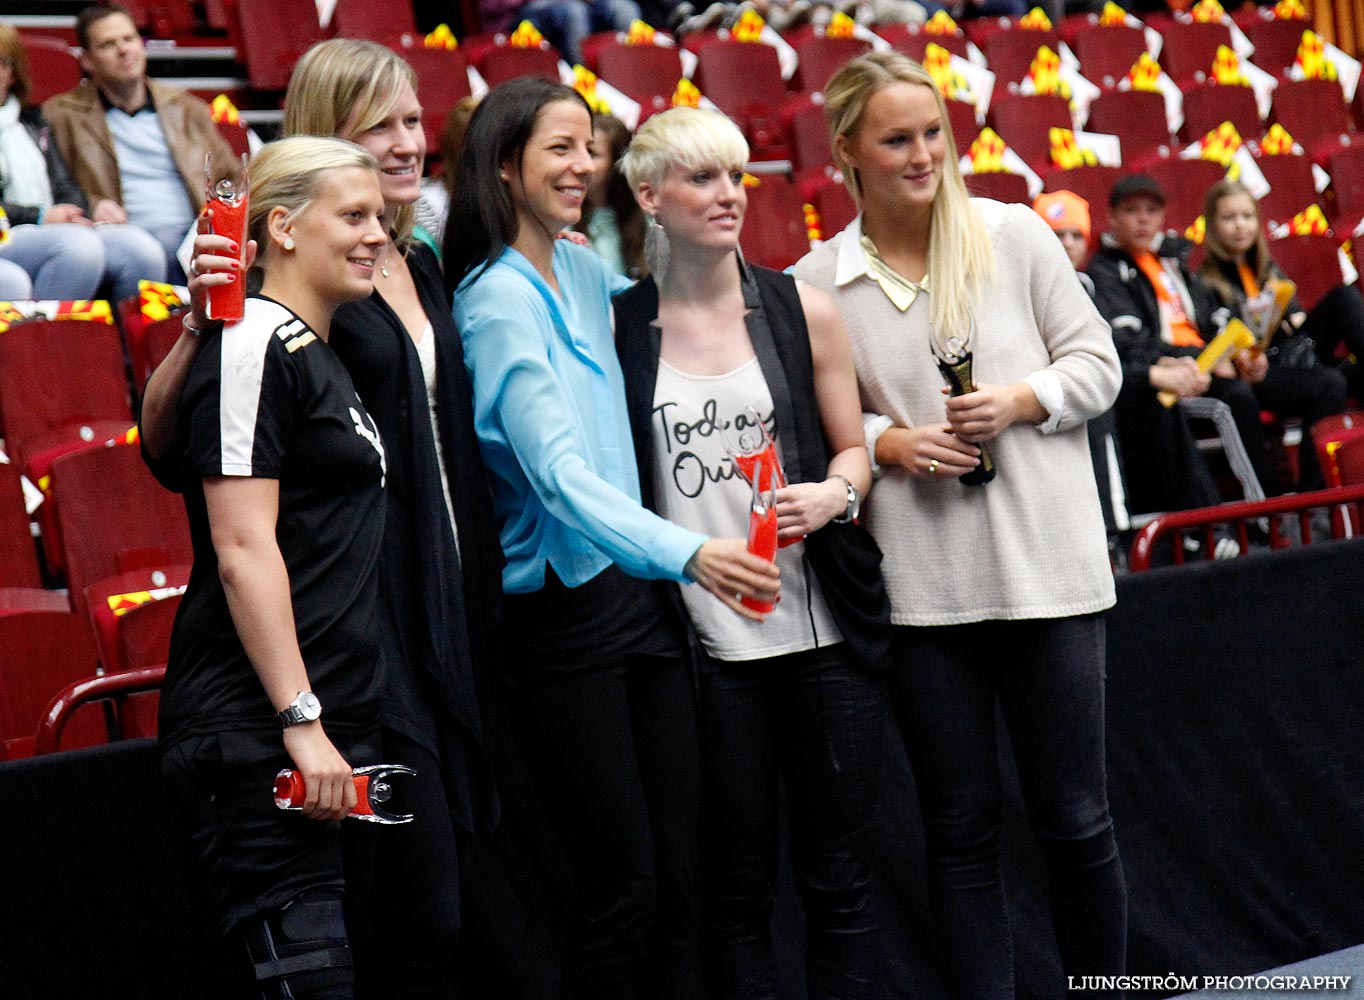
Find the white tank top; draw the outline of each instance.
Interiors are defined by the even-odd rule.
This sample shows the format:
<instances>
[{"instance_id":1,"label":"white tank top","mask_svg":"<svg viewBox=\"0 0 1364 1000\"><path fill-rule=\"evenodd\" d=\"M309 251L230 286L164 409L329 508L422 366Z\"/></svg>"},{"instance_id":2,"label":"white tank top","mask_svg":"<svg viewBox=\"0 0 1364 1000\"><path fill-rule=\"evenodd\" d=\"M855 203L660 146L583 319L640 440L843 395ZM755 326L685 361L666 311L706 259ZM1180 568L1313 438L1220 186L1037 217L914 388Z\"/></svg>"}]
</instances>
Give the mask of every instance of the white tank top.
<instances>
[{"instance_id":1,"label":"white tank top","mask_svg":"<svg viewBox=\"0 0 1364 1000\"><path fill-rule=\"evenodd\" d=\"M435 335L432 326L428 320L421 338L415 345L422 369L443 497L446 511L454 537L457 556L459 553L459 538L453 510L438 418L438 408L436 392L436 373Z\"/></svg>"},{"instance_id":2,"label":"white tank top","mask_svg":"<svg viewBox=\"0 0 1364 1000\"><path fill-rule=\"evenodd\" d=\"M752 488L735 467L726 450L720 427L753 408L772 426L772 400L756 356L732 372L712 377L683 373L660 359L651 425L655 459L653 471L659 514L680 525L715 537L747 537ZM762 624L741 618L697 585L682 588L684 602L708 654L718 660L737 661L771 657L829 645L843 641L812 574L807 574L802 558L805 545L801 542L779 549L776 561L781 573L781 600ZM782 441L775 440L779 456Z\"/></svg>"}]
</instances>

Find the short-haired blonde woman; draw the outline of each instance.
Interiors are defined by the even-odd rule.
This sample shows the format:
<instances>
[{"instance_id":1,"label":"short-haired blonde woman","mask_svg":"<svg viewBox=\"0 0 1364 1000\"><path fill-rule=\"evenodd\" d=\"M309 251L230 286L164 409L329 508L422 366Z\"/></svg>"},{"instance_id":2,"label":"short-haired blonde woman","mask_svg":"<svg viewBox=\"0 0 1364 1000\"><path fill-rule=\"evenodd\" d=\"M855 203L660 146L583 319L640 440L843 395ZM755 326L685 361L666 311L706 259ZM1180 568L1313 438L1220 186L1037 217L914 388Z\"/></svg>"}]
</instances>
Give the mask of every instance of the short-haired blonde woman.
<instances>
[{"instance_id":1,"label":"short-haired blonde woman","mask_svg":"<svg viewBox=\"0 0 1364 1000\"><path fill-rule=\"evenodd\" d=\"M347 923L363 916L372 832L335 824L357 802L351 767L379 762L380 646L377 633L385 455L376 427L329 342L335 310L371 294L378 263L387 243L377 161L359 146L328 139L295 138L268 145L253 160L248 225L260 278L260 293L247 298L244 318L205 342L188 369L178 415L179 469L197 559L175 624L159 717L163 771L185 817L193 851L217 897L223 933L243 943L263 998L353 996ZM286 766L302 773L308 793L301 813L279 811L270 793L276 773ZM204 280L198 280L190 326L203 323ZM240 273L214 274L207 285L244 280Z\"/></svg>"},{"instance_id":2,"label":"short-haired blonde woman","mask_svg":"<svg viewBox=\"0 0 1364 1000\"><path fill-rule=\"evenodd\" d=\"M1063 969L1069 974L1122 972L1125 953L1125 893L1106 797L1103 729L1104 611L1115 600L1084 422L1111 406L1121 377L1112 340L1051 231L1029 208L968 197L941 96L924 68L899 54L873 54L847 62L825 87L833 151L861 213L849 227L799 262L794 273L831 294L849 327L868 442L881 475L866 510L867 525L883 550L894 625L891 695L914 771L926 832L930 899L945 970L957 996L1013 996L1012 943L1000 872L1001 795L996 753L996 707L1009 729L1030 818L1046 862ZM950 398L934 354L973 353L976 391ZM958 481L980 463L987 444L997 473L983 486Z\"/></svg>"},{"instance_id":3,"label":"short-haired blonde woman","mask_svg":"<svg viewBox=\"0 0 1364 1000\"><path fill-rule=\"evenodd\" d=\"M391 996L438 996L461 925L460 863L472 837L490 825L494 785L486 761L481 690L486 682L500 600L500 553L473 423L472 395L459 334L450 315L435 254L411 235L426 146L413 69L394 51L372 42L339 38L313 46L296 65L285 101L285 132L352 139L377 157L390 242L374 274L374 295L337 309L330 341L380 430L389 459L378 637L385 659L383 722L385 759L417 770L410 787L414 822L387 832L377 863L375 938L389 962L382 981ZM144 424L174 398L176 364L166 364L153 377L144 406ZM202 234L196 246L198 266L211 266L221 238Z\"/></svg>"},{"instance_id":4,"label":"short-haired blonde woman","mask_svg":"<svg viewBox=\"0 0 1364 1000\"><path fill-rule=\"evenodd\" d=\"M778 788L784 779L797 887L807 920L806 996L814 1000L871 1000L879 996L879 922L872 901L868 834L878 787L889 646L889 607L879 575L880 551L854 518L872 479L862 436L855 374L846 334L829 296L786 275L744 263L738 247L748 199L743 177L749 147L732 121L716 112L680 107L652 117L637 133L621 165L640 205L656 221L652 276L616 298L617 336L645 505L679 524L707 534L741 535L748 526L751 488L725 447L752 418L769 429L789 485L776 493L784 599L762 623L739 619L695 591L681 597L703 651L700 690L702 783L703 963L710 997L776 1000L780 988L770 926L778 866Z\"/></svg>"}]
</instances>

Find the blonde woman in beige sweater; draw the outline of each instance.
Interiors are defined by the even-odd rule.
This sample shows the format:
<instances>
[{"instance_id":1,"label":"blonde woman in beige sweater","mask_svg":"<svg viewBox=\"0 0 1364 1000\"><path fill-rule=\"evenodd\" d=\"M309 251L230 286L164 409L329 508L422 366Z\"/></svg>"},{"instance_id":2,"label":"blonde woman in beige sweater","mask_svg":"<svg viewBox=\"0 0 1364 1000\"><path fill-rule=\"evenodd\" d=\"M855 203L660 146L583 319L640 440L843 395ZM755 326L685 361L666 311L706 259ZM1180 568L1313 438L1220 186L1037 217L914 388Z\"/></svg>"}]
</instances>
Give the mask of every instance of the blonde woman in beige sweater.
<instances>
[{"instance_id":1,"label":"blonde woman in beige sweater","mask_svg":"<svg viewBox=\"0 0 1364 1000\"><path fill-rule=\"evenodd\" d=\"M1104 611L1115 601L1098 498L1086 444L1085 422L1111 406L1121 377L1110 332L1084 293L1053 234L1027 207L970 199L961 177L945 107L931 78L919 65L898 54L873 54L846 63L825 88L835 156L861 212L853 224L798 263L794 274L833 295L852 340L870 452L881 476L863 512L882 550L894 628L891 692L911 762L926 828L929 891L946 974L957 996L1003 998L1014 996L1012 942L998 859L1001 798L996 752L996 705L1008 726L1031 821L1046 863L1062 967L1067 975L1119 974L1125 965L1126 891L1107 806L1103 727ZM975 391L950 397L936 357L965 349L974 354ZM987 484L968 484L988 458L997 472Z\"/></svg>"}]
</instances>

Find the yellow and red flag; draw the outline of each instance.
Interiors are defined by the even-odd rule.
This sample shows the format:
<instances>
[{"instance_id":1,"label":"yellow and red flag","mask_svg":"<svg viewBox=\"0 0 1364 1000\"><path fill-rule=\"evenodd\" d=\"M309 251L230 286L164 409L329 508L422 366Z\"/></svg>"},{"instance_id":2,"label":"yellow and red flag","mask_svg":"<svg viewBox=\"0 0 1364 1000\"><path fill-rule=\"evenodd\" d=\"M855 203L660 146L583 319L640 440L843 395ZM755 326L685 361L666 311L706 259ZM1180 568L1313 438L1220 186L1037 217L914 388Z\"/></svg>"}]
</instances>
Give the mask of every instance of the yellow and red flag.
<instances>
[{"instance_id":1,"label":"yellow and red flag","mask_svg":"<svg viewBox=\"0 0 1364 1000\"><path fill-rule=\"evenodd\" d=\"M1052 164L1061 169L1068 170L1083 166L1098 165L1098 159L1093 151L1082 147L1077 143L1073 130L1053 127L1049 130L1050 150L1050 159Z\"/></svg>"},{"instance_id":2,"label":"yellow and red flag","mask_svg":"<svg viewBox=\"0 0 1364 1000\"><path fill-rule=\"evenodd\" d=\"M139 312L145 321L154 322L168 318L172 310L185 304L173 284L143 280L138 281Z\"/></svg>"},{"instance_id":3,"label":"yellow and red flag","mask_svg":"<svg viewBox=\"0 0 1364 1000\"><path fill-rule=\"evenodd\" d=\"M945 48L931 42L926 47L922 65L934 80L944 97L974 103L975 100L966 77L953 67L953 54Z\"/></svg>"},{"instance_id":4,"label":"yellow and red flag","mask_svg":"<svg viewBox=\"0 0 1364 1000\"><path fill-rule=\"evenodd\" d=\"M1128 15L1126 11L1111 0L1106 0L1098 21L1099 26L1110 27L1120 27L1126 25Z\"/></svg>"},{"instance_id":5,"label":"yellow and red flag","mask_svg":"<svg viewBox=\"0 0 1364 1000\"><path fill-rule=\"evenodd\" d=\"M1216 162L1225 167L1229 167L1238 150L1242 148L1243 142L1233 123L1225 120L1220 126L1205 135L1201 142L1200 159Z\"/></svg>"},{"instance_id":6,"label":"yellow and red flag","mask_svg":"<svg viewBox=\"0 0 1364 1000\"><path fill-rule=\"evenodd\" d=\"M731 38L740 42L758 43L762 40L763 29L767 26L764 20L755 10L750 8L743 13L730 31Z\"/></svg>"},{"instance_id":7,"label":"yellow and red flag","mask_svg":"<svg viewBox=\"0 0 1364 1000\"><path fill-rule=\"evenodd\" d=\"M1329 226L1321 209L1317 204L1312 204L1294 216L1288 224L1289 232L1296 235L1323 235L1328 232Z\"/></svg>"},{"instance_id":8,"label":"yellow and red flag","mask_svg":"<svg viewBox=\"0 0 1364 1000\"><path fill-rule=\"evenodd\" d=\"M670 107L689 107L696 108L700 106L701 95L698 88L687 78L680 78L670 101Z\"/></svg>"},{"instance_id":9,"label":"yellow and red flag","mask_svg":"<svg viewBox=\"0 0 1364 1000\"><path fill-rule=\"evenodd\" d=\"M1047 31L1052 29L1053 23L1041 7L1034 7L1025 14L1019 21L1017 27L1026 30L1040 30Z\"/></svg>"},{"instance_id":10,"label":"yellow and red flag","mask_svg":"<svg viewBox=\"0 0 1364 1000\"><path fill-rule=\"evenodd\" d=\"M741 182L743 186L750 189L760 187L762 183L761 178L749 172L745 172L742 176Z\"/></svg>"},{"instance_id":11,"label":"yellow and red flag","mask_svg":"<svg viewBox=\"0 0 1364 1000\"><path fill-rule=\"evenodd\" d=\"M1295 58L1295 65L1301 72L1301 79L1313 79L1338 80L1338 74L1335 66L1331 60L1326 57L1325 42L1322 36L1311 30L1305 30Z\"/></svg>"},{"instance_id":12,"label":"yellow and red flag","mask_svg":"<svg viewBox=\"0 0 1364 1000\"><path fill-rule=\"evenodd\" d=\"M1278 0L1273 9L1274 18L1284 20L1309 20L1309 15L1301 0Z\"/></svg>"},{"instance_id":13,"label":"yellow and red flag","mask_svg":"<svg viewBox=\"0 0 1364 1000\"><path fill-rule=\"evenodd\" d=\"M1211 80L1217 84L1227 86L1250 86L1250 81L1242 70L1239 57L1228 45L1218 45L1212 67Z\"/></svg>"},{"instance_id":14,"label":"yellow and red flag","mask_svg":"<svg viewBox=\"0 0 1364 1000\"><path fill-rule=\"evenodd\" d=\"M832 16L825 30L825 37L849 39L855 37L856 22L843 11L836 11Z\"/></svg>"},{"instance_id":15,"label":"yellow and red flag","mask_svg":"<svg viewBox=\"0 0 1364 1000\"><path fill-rule=\"evenodd\" d=\"M237 125L240 121L239 110L226 95L221 93L212 100L210 107L211 118L215 123Z\"/></svg>"},{"instance_id":16,"label":"yellow and red flag","mask_svg":"<svg viewBox=\"0 0 1364 1000\"><path fill-rule=\"evenodd\" d=\"M598 80L597 76L585 67L576 63L573 67L573 89L581 95L594 113L605 114L611 114L610 104L598 93L597 86Z\"/></svg>"},{"instance_id":17,"label":"yellow and red flag","mask_svg":"<svg viewBox=\"0 0 1364 1000\"><path fill-rule=\"evenodd\" d=\"M1144 52L1134 64L1128 73L1126 78L1133 90L1160 92L1159 80L1162 70L1157 61L1151 57L1149 53Z\"/></svg>"},{"instance_id":18,"label":"yellow and red flag","mask_svg":"<svg viewBox=\"0 0 1364 1000\"><path fill-rule=\"evenodd\" d=\"M114 324L113 312L108 300L37 300L18 303L0 301L0 333L8 329L13 323L36 318L81 320Z\"/></svg>"},{"instance_id":19,"label":"yellow and red flag","mask_svg":"<svg viewBox=\"0 0 1364 1000\"><path fill-rule=\"evenodd\" d=\"M1227 16L1225 10L1217 0L1201 0L1192 7L1190 13L1193 20L1198 23L1222 23Z\"/></svg>"},{"instance_id":20,"label":"yellow and red flag","mask_svg":"<svg viewBox=\"0 0 1364 1000\"><path fill-rule=\"evenodd\" d=\"M1280 124L1274 123L1260 142L1260 150L1263 155L1290 155L1294 153L1294 139Z\"/></svg>"},{"instance_id":21,"label":"yellow and red flag","mask_svg":"<svg viewBox=\"0 0 1364 1000\"><path fill-rule=\"evenodd\" d=\"M936 35L954 35L958 33L959 27L956 21L944 10L938 10L924 25L923 30L925 34Z\"/></svg>"},{"instance_id":22,"label":"yellow and red flag","mask_svg":"<svg viewBox=\"0 0 1364 1000\"><path fill-rule=\"evenodd\" d=\"M430 49L445 50L454 50L458 48L458 42L450 27L446 23L442 23L423 37L423 47Z\"/></svg>"},{"instance_id":23,"label":"yellow and red flag","mask_svg":"<svg viewBox=\"0 0 1364 1000\"><path fill-rule=\"evenodd\" d=\"M1195 244L1201 245L1204 241L1206 233L1206 221L1204 216L1201 215L1185 230L1184 237Z\"/></svg>"},{"instance_id":24,"label":"yellow and red flag","mask_svg":"<svg viewBox=\"0 0 1364 1000\"><path fill-rule=\"evenodd\" d=\"M539 48L544 44L545 40L543 35L530 20L522 20L508 38L508 45L520 48Z\"/></svg>"},{"instance_id":25,"label":"yellow and red flag","mask_svg":"<svg viewBox=\"0 0 1364 1000\"><path fill-rule=\"evenodd\" d=\"M987 126L981 132L969 149L968 156L973 172L978 174L998 172L1007 172L1003 162L1006 145L1000 136Z\"/></svg>"},{"instance_id":26,"label":"yellow and red flag","mask_svg":"<svg viewBox=\"0 0 1364 1000\"><path fill-rule=\"evenodd\" d=\"M1033 93L1061 96L1069 101L1072 95L1070 85L1061 75L1061 67L1059 55L1049 47L1045 45L1039 48L1030 66L1027 78L1032 84Z\"/></svg>"},{"instance_id":27,"label":"yellow and red flag","mask_svg":"<svg viewBox=\"0 0 1364 1000\"><path fill-rule=\"evenodd\" d=\"M634 45L649 45L656 44L656 30L641 19L633 19L630 24L625 37L625 44Z\"/></svg>"},{"instance_id":28,"label":"yellow and red flag","mask_svg":"<svg viewBox=\"0 0 1364 1000\"><path fill-rule=\"evenodd\" d=\"M820 214L811 203L803 203L802 210L808 239L812 242L822 240L822 222Z\"/></svg>"}]
</instances>

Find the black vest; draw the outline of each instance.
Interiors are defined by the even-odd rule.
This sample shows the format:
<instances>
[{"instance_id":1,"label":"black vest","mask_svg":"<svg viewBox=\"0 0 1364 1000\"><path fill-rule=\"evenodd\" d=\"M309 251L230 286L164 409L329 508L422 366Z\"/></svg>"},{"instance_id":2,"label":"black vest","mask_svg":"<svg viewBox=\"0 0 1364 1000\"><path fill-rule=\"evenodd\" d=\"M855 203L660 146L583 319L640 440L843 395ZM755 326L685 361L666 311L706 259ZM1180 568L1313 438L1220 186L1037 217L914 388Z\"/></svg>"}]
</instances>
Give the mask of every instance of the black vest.
<instances>
[{"instance_id":1,"label":"black vest","mask_svg":"<svg viewBox=\"0 0 1364 1000\"><path fill-rule=\"evenodd\" d=\"M744 303L751 309L762 308L768 323L747 325L772 401L783 449L783 466L788 482L821 481L826 477L830 450L818 409L808 329L794 279L783 273L745 264ZM890 605L880 573L881 550L860 524L829 524L805 539L806 558L851 654L867 668L878 671L887 669L890 644ZM660 352L657 285L648 277L614 298L617 349L622 367L643 503L651 510L657 509L653 478L653 443L651 421Z\"/></svg>"}]
</instances>

